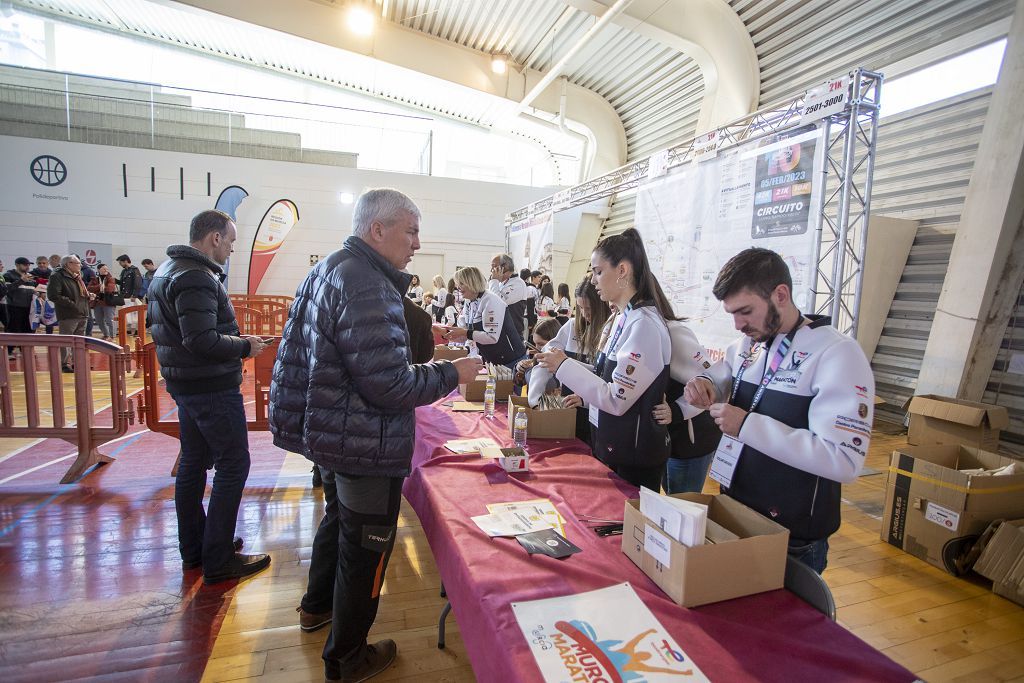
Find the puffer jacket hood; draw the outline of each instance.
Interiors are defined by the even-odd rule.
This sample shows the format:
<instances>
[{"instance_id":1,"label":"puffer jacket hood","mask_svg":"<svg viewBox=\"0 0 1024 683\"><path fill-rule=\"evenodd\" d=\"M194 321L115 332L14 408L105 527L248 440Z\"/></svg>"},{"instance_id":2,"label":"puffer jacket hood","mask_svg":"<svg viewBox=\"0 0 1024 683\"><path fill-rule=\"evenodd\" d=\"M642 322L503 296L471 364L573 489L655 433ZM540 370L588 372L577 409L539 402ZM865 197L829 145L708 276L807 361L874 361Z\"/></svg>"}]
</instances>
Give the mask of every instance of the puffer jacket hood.
<instances>
[{"instance_id":1,"label":"puffer jacket hood","mask_svg":"<svg viewBox=\"0 0 1024 683\"><path fill-rule=\"evenodd\" d=\"M270 428L277 446L302 454L319 465L344 474L401 477L409 474L415 434L415 406L426 405L451 392L458 383L457 371L450 362L410 364L409 339L402 299L412 277L397 270L359 237L349 237L342 248L317 264L297 290L279 347L270 390Z\"/></svg>"}]
</instances>

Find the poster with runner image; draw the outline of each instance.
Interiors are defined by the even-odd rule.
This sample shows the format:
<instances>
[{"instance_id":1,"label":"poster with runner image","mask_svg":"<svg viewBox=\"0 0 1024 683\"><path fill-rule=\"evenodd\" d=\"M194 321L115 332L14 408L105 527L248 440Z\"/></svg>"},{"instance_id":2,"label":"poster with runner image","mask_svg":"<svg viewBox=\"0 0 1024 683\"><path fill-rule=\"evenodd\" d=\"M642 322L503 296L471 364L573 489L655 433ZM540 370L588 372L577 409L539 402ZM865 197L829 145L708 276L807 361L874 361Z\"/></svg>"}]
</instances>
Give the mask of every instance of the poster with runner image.
<instances>
[{"instance_id":1,"label":"poster with runner image","mask_svg":"<svg viewBox=\"0 0 1024 683\"><path fill-rule=\"evenodd\" d=\"M511 604L519 625L545 681L552 682L591 681L629 681L655 683L673 681L702 682L708 680L689 656L659 622L627 582L579 594Z\"/></svg>"}]
</instances>

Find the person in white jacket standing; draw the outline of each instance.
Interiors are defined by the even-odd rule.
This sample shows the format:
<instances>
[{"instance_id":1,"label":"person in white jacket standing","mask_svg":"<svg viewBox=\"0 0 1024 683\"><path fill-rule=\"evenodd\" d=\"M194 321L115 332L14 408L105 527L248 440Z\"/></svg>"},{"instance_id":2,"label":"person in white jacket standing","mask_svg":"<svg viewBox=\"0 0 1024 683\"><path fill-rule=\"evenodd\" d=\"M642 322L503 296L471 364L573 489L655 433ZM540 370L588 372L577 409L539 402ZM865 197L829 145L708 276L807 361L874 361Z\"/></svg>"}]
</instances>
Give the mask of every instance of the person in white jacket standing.
<instances>
[{"instance_id":1,"label":"person in white jacket standing","mask_svg":"<svg viewBox=\"0 0 1024 683\"><path fill-rule=\"evenodd\" d=\"M727 494L790 530L789 555L821 573L827 564L828 537L840 527L841 484L854 481L860 473L869 444L872 426L874 382L870 367L856 340L831 327L827 317L800 314L792 299L792 281L787 265L777 253L753 247L737 254L724 265L712 290L744 336L729 346L723 359L686 384L684 400L693 407L707 409L724 434L711 465L711 475Z\"/></svg>"},{"instance_id":2,"label":"person in white jacket standing","mask_svg":"<svg viewBox=\"0 0 1024 683\"><path fill-rule=\"evenodd\" d=\"M597 244L591 258L592 281L603 301L615 305L621 312L592 370L587 365L569 358L562 349L554 349L537 355L538 364L552 372L588 406L593 438L593 454L629 483L658 491L669 452L669 439L666 426L655 422L653 408L662 402L668 381L671 346L666 320L676 319L671 306L650 269L640 234L632 227L621 234L605 238Z\"/></svg>"}]
</instances>

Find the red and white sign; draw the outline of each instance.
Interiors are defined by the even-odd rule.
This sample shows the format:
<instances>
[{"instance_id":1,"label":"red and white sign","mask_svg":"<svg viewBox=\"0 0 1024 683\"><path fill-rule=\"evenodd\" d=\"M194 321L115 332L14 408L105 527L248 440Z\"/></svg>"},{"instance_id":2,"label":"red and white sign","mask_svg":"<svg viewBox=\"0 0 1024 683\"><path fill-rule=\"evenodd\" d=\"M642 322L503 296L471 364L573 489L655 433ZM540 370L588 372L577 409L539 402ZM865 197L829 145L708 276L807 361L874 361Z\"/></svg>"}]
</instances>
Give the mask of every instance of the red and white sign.
<instances>
[{"instance_id":1,"label":"red and white sign","mask_svg":"<svg viewBox=\"0 0 1024 683\"><path fill-rule=\"evenodd\" d=\"M846 75L841 77L827 81L823 84L807 91L801 113L800 125L811 123L843 111L849 102L851 77Z\"/></svg>"}]
</instances>

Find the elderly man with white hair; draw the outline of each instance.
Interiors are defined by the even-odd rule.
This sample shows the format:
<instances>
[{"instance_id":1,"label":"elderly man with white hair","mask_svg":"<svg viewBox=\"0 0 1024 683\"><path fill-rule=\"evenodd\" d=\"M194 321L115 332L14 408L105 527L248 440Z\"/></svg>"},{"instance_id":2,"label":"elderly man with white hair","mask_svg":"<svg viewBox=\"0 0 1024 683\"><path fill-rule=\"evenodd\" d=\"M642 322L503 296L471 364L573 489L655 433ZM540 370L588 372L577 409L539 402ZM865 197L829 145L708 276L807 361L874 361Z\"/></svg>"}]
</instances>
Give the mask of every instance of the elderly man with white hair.
<instances>
[{"instance_id":1,"label":"elderly man with white hair","mask_svg":"<svg viewBox=\"0 0 1024 683\"><path fill-rule=\"evenodd\" d=\"M66 255L60 259L60 267L54 270L47 283L47 297L54 305L57 315L60 335L84 335L89 314L89 302L92 297L88 291L81 275L82 265L80 259L74 255ZM74 372L69 348L61 348L63 372Z\"/></svg>"},{"instance_id":2,"label":"elderly man with white hair","mask_svg":"<svg viewBox=\"0 0 1024 683\"><path fill-rule=\"evenodd\" d=\"M409 197L393 189L374 189L359 197L353 211L353 233L341 248L316 265L297 290L275 364L270 392L270 426L275 445L303 455L320 467L324 483L325 515L314 538L307 590L298 609L301 630L312 631L334 621L323 651L327 681L363 681L388 668L398 651L392 639L367 644L367 634L374 621L387 565L394 544L403 480L410 472L415 434L415 407L436 401L475 376L482 365L478 357L447 362L412 364L403 300L412 276L403 272L419 247L420 211Z\"/></svg>"}]
</instances>

